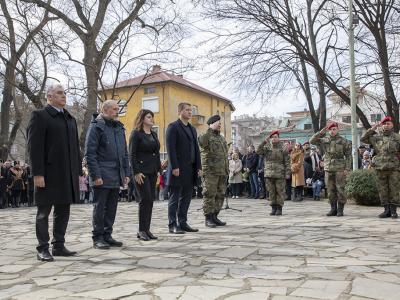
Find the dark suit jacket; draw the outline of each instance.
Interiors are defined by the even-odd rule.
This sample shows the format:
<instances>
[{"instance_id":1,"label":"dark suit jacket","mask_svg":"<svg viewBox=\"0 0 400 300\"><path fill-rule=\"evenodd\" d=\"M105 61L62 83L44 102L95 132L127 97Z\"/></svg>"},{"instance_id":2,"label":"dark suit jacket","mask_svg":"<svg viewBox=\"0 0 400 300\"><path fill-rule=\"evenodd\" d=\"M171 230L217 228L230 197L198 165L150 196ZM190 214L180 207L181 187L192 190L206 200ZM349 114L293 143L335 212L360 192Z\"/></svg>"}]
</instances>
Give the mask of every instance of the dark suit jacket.
<instances>
[{"instance_id":1,"label":"dark suit jacket","mask_svg":"<svg viewBox=\"0 0 400 300\"><path fill-rule=\"evenodd\" d=\"M65 109L64 113L60 113L55 109L49 105L42 109L33 111L27 128L28 148L33 176L44 176L45 180L45 188L35 188L34 195L37 205L67 204L79 201L79 175L82 171L77 127L75 118L68 113Z\"/></svg>"},{"instance_id":2,"label":"dark suit jacket","mask_svg":"<svg viewBox=\"0 0 400 300\"><path fill-rule=\"evenodd\" d=\"M155 148L153 144L149 143L145 132L142 130L139 131L135 129L131 133L129 141L129 151L131 166L134 174L142 173L152 175L150 174L155 174L159 171L161 171L160 150L160 144L157 135L154 131L150 131L153 137L157 144Z\"/></svg>"},{"instance_id":3,"label":"dark suit jacket","mask_svg":"<svg viewBox=\"0 0 400 300\"><path fill-rule=\"evenodd\" d=\"M198 178L197 170L201 169L200 151L197 140L197 133L194 127L190 124L188 124L191 131L195 146L195 163L191 164L191 149L192 145L191 140L184 128L184 125L180 119L170 124L167 129L166 136L166 143L168 155L167 185L172 186L181 186L192 185L197 182L197 176ZM177 177L172 175L172 169L180 168L180 176ZM187 174L193 174L192 178Z\"/></svg>"}]
</instances>

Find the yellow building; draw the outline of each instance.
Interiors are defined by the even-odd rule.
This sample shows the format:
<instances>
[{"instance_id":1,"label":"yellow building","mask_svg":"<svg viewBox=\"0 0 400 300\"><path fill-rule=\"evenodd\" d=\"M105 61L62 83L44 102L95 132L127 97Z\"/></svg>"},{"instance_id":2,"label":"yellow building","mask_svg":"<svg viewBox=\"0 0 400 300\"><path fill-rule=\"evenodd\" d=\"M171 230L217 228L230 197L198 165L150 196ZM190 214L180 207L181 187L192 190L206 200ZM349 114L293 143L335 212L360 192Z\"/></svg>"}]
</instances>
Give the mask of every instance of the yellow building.
<instances>
[{"instance_id":1,"label":"yellow building","mask_svg":"<svg viewBox=\"0 0 400 300\"><path fill-rule=\"evenodd\" d=\"M184 79L182 75L175 75L162 70L160 66L156 65L149 74L118 82L114 90L114 95L112 95L112 88L106 88L107 99L114 99L119 100L120 108L120 120L125 126L128 139L133 127L135 118L139 110L143 108L152 110L155 115L155 124L154 129L158 134L161 146L162 157L164 158L166 150L165 133L169 123L177 120L178 116L177 108L179 103L186 102L192 104L193 116L190 122L196 129L199 135L208 129L207 121L210 116L217 114L221 116L222 127L221 132L226 138L229 144L231 140L231 114L235 108L230 100Z\"/></svg>"}]
</instances>

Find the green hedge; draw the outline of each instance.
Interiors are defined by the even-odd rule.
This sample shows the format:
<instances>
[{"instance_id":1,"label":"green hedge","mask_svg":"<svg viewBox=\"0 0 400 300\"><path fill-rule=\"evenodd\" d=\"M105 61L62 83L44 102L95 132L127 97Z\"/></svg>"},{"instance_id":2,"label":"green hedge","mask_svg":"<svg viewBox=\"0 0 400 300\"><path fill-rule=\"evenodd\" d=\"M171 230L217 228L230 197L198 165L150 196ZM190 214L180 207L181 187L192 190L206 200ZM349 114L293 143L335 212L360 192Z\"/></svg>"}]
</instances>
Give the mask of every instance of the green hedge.
<instances>
[{"instance_id":1,"label":"green hedge","mask_svg":"<svg viewBox=\"0 0 400 300\"><path fill-rule=\"evenodd\" d=\"M377 186L377 178L376 173L372 170L367 169L365 170L357 170L352 172L347 176L346 180L346 184L345 191L347 196L354 199L357 204L369 206L380 205L379 196Z\"/></svg>"}]
</instances>

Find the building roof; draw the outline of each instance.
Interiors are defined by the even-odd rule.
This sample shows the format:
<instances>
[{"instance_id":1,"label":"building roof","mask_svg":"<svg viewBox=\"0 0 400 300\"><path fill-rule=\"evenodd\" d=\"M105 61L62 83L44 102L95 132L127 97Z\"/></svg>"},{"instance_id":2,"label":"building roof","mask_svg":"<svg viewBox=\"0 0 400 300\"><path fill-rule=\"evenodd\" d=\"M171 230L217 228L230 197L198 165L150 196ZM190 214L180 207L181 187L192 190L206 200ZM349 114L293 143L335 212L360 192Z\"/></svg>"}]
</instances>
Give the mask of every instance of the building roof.
<instances>
[{"instance_id":1,"label":"building roof","mask_svg":"<svg viewBox=\"0 0 400 300\"><path fill-rule=\"evenodd\" d=\"M232 102L228 99L218 94L200 86L185 79L184 79L182 75L178 75L172 74L162 70L160 66L155 65L152 70L149 74L140 75L140 76L129 79L123 81L117 82L115 88L130 87L141 85L145 85L150 84L166 82L173 82L184 86L204 93L213 96L222 100L229 104L233 112L235 109ZM104 89L107 90L114 88L111 86L108 86Z\"/></svg>"}]
</instances>

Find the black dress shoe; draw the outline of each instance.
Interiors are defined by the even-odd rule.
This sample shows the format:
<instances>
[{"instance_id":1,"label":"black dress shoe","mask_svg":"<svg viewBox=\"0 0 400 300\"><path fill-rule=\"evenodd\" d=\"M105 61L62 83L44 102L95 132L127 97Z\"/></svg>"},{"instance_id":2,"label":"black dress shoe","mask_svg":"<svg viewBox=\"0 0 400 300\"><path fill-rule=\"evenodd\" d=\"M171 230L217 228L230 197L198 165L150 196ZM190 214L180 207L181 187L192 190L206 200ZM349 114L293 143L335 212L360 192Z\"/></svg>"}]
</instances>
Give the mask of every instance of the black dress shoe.
<instances>
[{"instance_id":1,"label":"black dress shoe","mask_svg":"<svg viewBox=\"0 0 400 300\"><path fill-rule=\"evenodd\" d=\"M147 236L151 239L155 240L159 238L155 236L149 231L146 231Z\"/></svg>"},{"instance_id":2,"label":"black dress shoe","mask_svg":"<svg viewBox=\"0 0 400 300\"><path fill-rule=\"evenodd\" d=\"M182 224L184 225L180 225L180 227L183 231L188 232L197 232L200 230L198 229L190 227L188 224Z\"/></svg>"},{"instance_id":3,"label":"black dress shoe","mask_svg":"<svg viewBox=\"0 0 400 300\"><path fill-rule=\"evenodd\" d=\"M169 232L175 234L184 234L185 232L185 231L181 229L181 228L177 226L174 226L169 228Z\"/></svg>"},{"instance_id":4,"label":"black dress shoe","mask_svg":"<svg viewBox=\"0 0 400 300\"><path fill-rule=\"evenodd\" d=\"M122 247L123 243L118 241L117 241L111 237L106 237L108 238L104 238L105 242L108 244L110 245L108 246L115 247Z\"/></svg>"},{"instance_id":5,"label":"black dress shoe","mask_svg":"<svg viewBox=\"0 0 400 300\"><path fill-rule=\"evenodd\" d=\"M144 241L149 241L150 239L150 238L145 231L141 231L137 232L137 238Z\"/></svg>"},{"instance_id":6,"label":"black dress shoe","mask_svg":"<svg viewBox=\"0 0 400 300\"><path fill-rule=\"evenodd\" d=\"M110 246L107 242L102 239L97 240L93 241L93 246L95 249L106 250L110 248Z\"/></svg>"},{"instance_id":7,"label":"black dress shoe","mask_svg":"<svg viewBox=\"0 0 400 300\"><path fill-rule=\"evenodd\" d=\"M78 253L74 251L70 251L64 246L59 248L55 248L53 247L52 251L52 255L55 256L64 256L68 257L69 256L73 256L77 254Z\"/></svg>"},{"instance_id":8,"label":"black dress shoe","mask_svg":"<svg viewBox=\"0 0 400 300\"><path fill-rule=\"evenodd\" d=\"M48 249L44 249L46 250L43 250L37 253L37 258L39 261L43 261L48 262L54 261L54 259L52 255L50 253Z\"/></svg>"}]
</instances>

